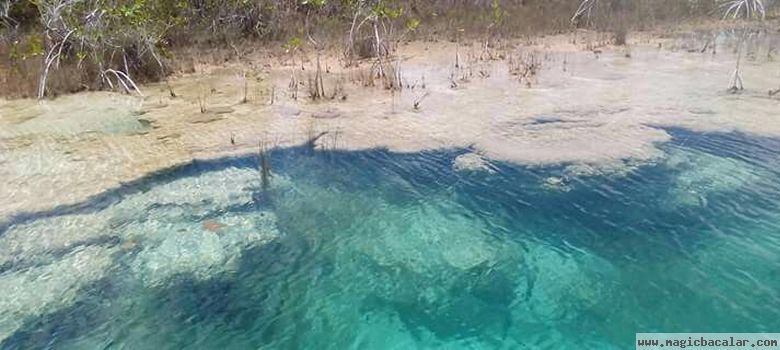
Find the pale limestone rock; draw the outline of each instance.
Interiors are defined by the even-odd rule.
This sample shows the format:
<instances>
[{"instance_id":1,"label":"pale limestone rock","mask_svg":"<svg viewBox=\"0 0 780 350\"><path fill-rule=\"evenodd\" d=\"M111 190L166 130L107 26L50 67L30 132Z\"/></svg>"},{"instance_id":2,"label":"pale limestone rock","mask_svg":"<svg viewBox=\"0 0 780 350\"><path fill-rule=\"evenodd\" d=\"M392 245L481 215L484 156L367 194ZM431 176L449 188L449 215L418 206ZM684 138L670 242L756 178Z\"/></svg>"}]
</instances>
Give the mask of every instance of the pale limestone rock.
<instances>
[{"instance_id":1,"label":"pale limestone rock","mask_svg":"<svg viewBox=\"0 0 780 350\"><path fill-rule=\"evenodd\" d=\"M476 153L466 153L455 158L453 164L453 168L457 171L483 171L489 173L494 173L496 172L495 168L491 165L489 161L482 156Z\"/></svg>"},{"instance_id":2,"label":"pale limestone rock","mask_svg":"<svg viewBox=\"0 0 780 350\"><path fill-rule=\"evenodd\" d=\"M113 250L96 247L88 247L74 251L63 258L51 264L8 273L0 275L0 344L31 319L55 312L73 305L78 299L82 289L91 283L103 278L108 272L113 262L111 255Z\"/></svg>"}]
</instances>

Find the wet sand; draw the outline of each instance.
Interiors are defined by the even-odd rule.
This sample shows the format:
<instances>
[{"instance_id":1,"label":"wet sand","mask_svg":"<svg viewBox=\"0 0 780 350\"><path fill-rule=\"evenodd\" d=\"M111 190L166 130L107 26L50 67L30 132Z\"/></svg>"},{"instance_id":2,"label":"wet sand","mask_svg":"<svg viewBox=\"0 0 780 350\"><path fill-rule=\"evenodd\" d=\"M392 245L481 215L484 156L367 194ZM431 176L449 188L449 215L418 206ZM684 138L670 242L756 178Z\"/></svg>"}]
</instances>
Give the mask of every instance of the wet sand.
<instances>
[{"instance_id":1,"label":"wet sand","mask_svg":"<svg viewBox=\"0 0 780 350\"><path fill-rule=\"evenodd\" d=\"M572 164L619 173L627 167L657 160L665 155L656 146L670 137L661 127L681 127L701 131L735 131L766 136L780 136L780 99L769 97L766 91L780 87L780 68L768 48L778 46L775 38L758 39L743 59L742 75L747 89L735 95L725 91L737 56L725 40L717 40L716 53L699 51L704 41L656 39L651 35L637 36L630 47L594 47L600 39L594 34L578 33L514 42L486 50L478 43L465 44L417 42L400 46L398 62L403 88L399 91L385 90L377 79L375 87L366 87L372 62L347 69L335 56L322 58L325 93L336 97L312 102L307 95L308 84L316 69L316 56L310 53L307 60L251 57L252 66L231 62L222 67L197 67L198 73L172 79L173 98L164 83L142 86L143 97L107 92L92 92L60 97L50 101L0 100L0 198L0 218L75 203L153 172L194 160L257 152L258 145L285 146L300 144L324 131L328 133L317 140L317 147L332 149L388 148L393 151L406 152L455 147L469 147L486 160L499 160L532 165ZM294 100L289 85L293 73L298 81L298 100ZM242 104L244 85L248 101Z\"/></svg>"}]
</instances>

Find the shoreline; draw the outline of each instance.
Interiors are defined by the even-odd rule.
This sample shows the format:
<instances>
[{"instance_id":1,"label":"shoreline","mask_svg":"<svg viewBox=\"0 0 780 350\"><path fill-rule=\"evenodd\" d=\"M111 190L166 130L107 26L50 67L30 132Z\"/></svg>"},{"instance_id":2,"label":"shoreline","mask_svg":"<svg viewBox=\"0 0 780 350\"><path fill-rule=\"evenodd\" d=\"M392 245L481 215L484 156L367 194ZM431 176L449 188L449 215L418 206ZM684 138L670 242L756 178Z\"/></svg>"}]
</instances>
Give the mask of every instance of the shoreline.
<instances>
[{"instance_id":1,"label":"shoreline","mask_svg":"<svg viewBox=\"0 0 780 350\"><path fill-rule=\"evenodd\" d=\"M326 99L311 103L306 93L316 70L316 57L309 56L309 62L285 64L248 57L247 64L232 63L219 67L198 67L200 72L173 78L170 83L177 97L171 97L165 82L142 86L143 98L106 92L89 92L59 97L50 101L0 100L0 165L0 180L7 184L2 197L8 199L0 208L0 217L8 218L77 203L163 170L184 165L196 159L212 159L256 153L259 143L281 147L298 145L326 130L330 133L318 141L317 147L350 150L385 148L396 153L472 146L481 157L527 165L582 164L602 169L620 168L628 163L650 161L664 155L655 145L669 140L669 135L653 126L681 127L697 131L737 131L780 138L780 123L772 118L779 102L758 90L780 80L769 71L777 65L761 59L746 62L743 70L748 91L733 96L724 92L734 57L727 49L715 55L673 49L685 41L639 33L628 48L610 46L588 51L569 34L540 37L529 42L513 41L492 49L471 44L413 42L399 47L399 60L386 66L400 70L401 89L385 90L381 79L374 78L370 62L345 69L334 54L320 57ZM298 99L291 99L290 76L295 75ZM599 33L582 31L582 37L597 42ZM752 120L738 119L737 115L753 115Z\"/></svg>"}]
</instances>

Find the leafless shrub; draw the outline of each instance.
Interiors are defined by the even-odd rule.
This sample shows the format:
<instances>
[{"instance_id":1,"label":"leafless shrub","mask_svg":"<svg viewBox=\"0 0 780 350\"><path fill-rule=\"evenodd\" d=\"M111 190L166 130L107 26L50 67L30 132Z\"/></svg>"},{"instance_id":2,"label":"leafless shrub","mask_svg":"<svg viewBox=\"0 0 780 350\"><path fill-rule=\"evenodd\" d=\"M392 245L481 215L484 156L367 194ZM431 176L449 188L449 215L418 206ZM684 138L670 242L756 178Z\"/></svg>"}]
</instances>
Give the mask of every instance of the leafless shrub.
<instances>
[{"instance_id":1,"label":"leafless shrub","mask_svg":"<svg viewBox=\"0 0 780 350\"><path fill-rule=\"evenodd\" d=\"M165 80L165 81L167 89L168 89L169 95L172 98L176 98L177 96L178 95L174 92L173 88L168 79Z\"/></svg>"},{"instance_id":2,"label":"leafless shrub","mask_svg":"<svg viewBox=\"0 0 780 350\"><path fill-rule=\"evenodd\" d=\"M389 56L394 50L394 45L397 40L395 30L395 24L391 17L395 17L389 12L393 12L385 3L381 2L376 3L369 1L355 1L351 7L353 12L352 20L348 34L344 55L348 63L353 62L355 58L364 57L368 57L366 38L372 38L373 57L379 58Z\"/></svg>"},{"instance_id":3,"label":"leafless shrub","mask_svg":"<svg viewBox=\"0 0 780 350\"><path fill-rule=\"evenodd\" d=\"M723 11L723 19L731 18L734 19L741 17L746 18L753 18L757 17L763 19L766 17L766 7L764 3L765 0L721 0L720 6Z\"/></svg>"},{"instance_id":4,"label":"leafless shrub","mask_svg":"<svg viewBox=\"0 0 780 350\"><path fill-rule=\"evenodd\" d=\"M343 81L343 79L339 78L341 79L336 80L332 94L330 95L330 99L333 100L337 99L342 100L342 101L347 99L347 96L344 90Z\"/></svg>"},{"instance_id":5,"label":"leafless shrub","mask_svg":"<svg viewBox=\"0 0 780 350\"><path fill-rule=\"evenodd\" d=\"M459 86L455 78L455 74L456 73L452 72L449 77L450 87L452 89L457 89Z\"/></svg>"},{"instance_id":6,"label":"leafless shrub","mask_svg":"<svg viewBox=\"0 0 780 350\"><path fill-rule=\"evenodd\" d=\"M396 61L396 64L388 63L380 63L375 66L377 70L377 77L381 79L383 86L386 90L397 91L403 88L402 82L402 78L400 66L400 61Z\"/></svg>"},{"instance_id":7,"label":"leafless shrub","mask_svg":"<svg viewBox=\"0 0 780 350\"><path fill-rule=\"evenodd\" d=\"M199 107L200 113L204 114L208 111L207 107L207 103L206 101L207 95L203 86L200 86L198 90L199 90L197 100Z\"/></svg>"},{"instance_id":8,"label":"leafless shrub","mask_svg":"<svg viewBox=\"0 0 780 350\"><path fill-rule=\"evenodd\" d=\"M594 8L598 2L598 0L582 0L579 5L573 16L572 16L570 20L572 23L576 23L584 17L588 19L590 18Z\"/></svg>"},{"instance_id":9,"label":"leafless shrub","mask_svg":"<svg viewBox=\"0 0 780 350\"><path fill-rule=\"evenodd\" d=\"M741 74L741 68L742 50L743 44L745 40L745 36L743 34L742 38L738 44L737 51L737 58L734 71L733 72L729 84L728 91L735 93L744 89L744 86Z\"/></svg>"},{"instance_id":10,"label":"leafless shrub","mask_svg":"<svg viewBox=\"0 0 780 350\"><path fill-rule=\"evenodd\" d=\"M625 24L620 23L614 31L613 34L614 35L613 40L613 44L615 45L622 46L627 44L628 29L625 25Z\"/></svg>"},{"instance_id":11,"label":"leafless shrub","mask_svg":"<svg viewBox=\"0 0 780 350\"><path fill-rule=\"evenodd\" d=\"M242 97L239 102L243 104L248 102L248 83L247 74L245 70L243 70L239 75L239 79L241 80L242 84Z\"/></svg>"},{"instance_id":12,"label":"leafless shrub","mask_svg":"<svg viewBox=\"0 0 780 350\"><path fill-rule=\"evenodd\" d=\"M38 91L38 98L41 99L45 96L46 83L50 69L53 63L56 62L56 66L59 67L60 59L64 47L69 37L76 31L74 29L69 30L63 39L59 41L50 48L44 62L45 66L41 74L39 86Z\"/></svg>"},{"instance_id":13,"label":"leafless shrub","mask_svg":"<svg viewBox=\"0 0 780 350\"><path fill-rule=\"evenodd\" d=\"M492 45L490 39L486 39L482 46L482 50L479 56L479 60L483 61L486 60L491 61L493 60L504 59L503 54L494 50Z\"/></svg>"},{"instance_id":14,"label":"leafless shrub","mask_svg":"<svg viewBox=\"0 0 780 350\"><path fill-rule=\"evenodd\" d=\"M164 76L167 71L159 53L157 46L172 25L163 21L154 21L134 22L125 18L128 16L106 10L106 3L99 1L67 0L41 0L32 2L39 13L37 19L43 31L43 42L45 58L41 68L36 95L41 98L47 95L47 88L51 71L60 69L61 62L65 56L74 64L80 67L86 62L99 68L94 72L99 81L110 87L114 85L112 79L127 92L131 90L141 93L132 77L145 76ZM158 66L156 72L152 72L148 67L149 62ZM153 6L158 3L149 3Z\"/></svg>"},{"instance_id":15,"label":"leafless shrub","mask_svg":"<svg viewBox=\"0 0 780 350\"><path fill-rule=\"evenodd\" d=\"M325 93L322 73L319 53L317 59L317 65L315 74L313 78L310 73L308 80L308 89L310 100L315 101L321 99L325 97Z\"/></svg>"},{"instance_id":16,"label":"leafless shrub","mask_svg":"<svg viewBox=\"0 0 780 350\"><path fill-rule=\"evenodd\" d=\"M351 79L353 83L358 84L364 87L372 87L376 86L378 81L384 89L394 91L400 90L403 88L402 79L402 75L400 67L400 60L393 63L383 60L377 60L367 69L359 69L351 74Z\"/></svg>"},{"instance_id":17,"label":"leafless shrub","mask_svg":"<svg viewBox=\"0 0 780 350\"><path fill-rule=\"evenodd\" d=\"M532 81L535 82L537 76L542 67L542 63L534 53L525 53L516 57L511 55L510 56L507 62L510 75L518 77L519 82L525 81L530 88Z\"/></svg>"},{"instance_id":18,"label":"leafless shrub","mask_svg":"<svg viewBox=\"0 0 780 350\"><path fill-rule=\"evenodd\" d=\"M458 44L456 45L455 54L455 62L454 67L456 68L460 68L460 56L459 49L460 45Z\"/></svg>"},{"instance_id":19,"label":"leafless shrub","mask_svg":"<svg viewBox=\"0 0 780 350\"><path fill-rule=\"evenodd\" d=\"M290 81L288 85L288 92L290 93L290 97L294 100L298 100L298 89L299 83L295 75L295 69L291 70L291 76Z\"/></svg>"},{"instance_id":20,"label":"leafless shrub","mask_svg":"<svg viewBox=\"0 0 780 350\"><path fill-rule=\"evenodd\" d=\"M359 85L363 87L371 87L375 86L373 68L368 69L366 68L360 68L350 74L351 80L353 84Z\"/></svg>"}]
</instances>

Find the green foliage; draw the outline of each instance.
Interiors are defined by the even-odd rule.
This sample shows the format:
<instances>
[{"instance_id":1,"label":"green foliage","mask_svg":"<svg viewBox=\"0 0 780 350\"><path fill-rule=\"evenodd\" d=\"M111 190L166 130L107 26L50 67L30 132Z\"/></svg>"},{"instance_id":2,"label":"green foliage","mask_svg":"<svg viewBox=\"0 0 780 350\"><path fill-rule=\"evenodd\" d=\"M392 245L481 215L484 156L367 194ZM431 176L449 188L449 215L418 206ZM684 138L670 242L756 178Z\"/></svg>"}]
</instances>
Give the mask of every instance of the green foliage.
<instances>
[{"instance_id":1,"label":"green foliage","mask_svg":"<svg viewBox=\"0 0 780 350\"><path fill-rule=\"evenodd\" d=\"M79 62L83 61L87 56L87 53L83 51L80 50L76 52L76 57Z\"/></svg>"},{"instance_id":2,"label":"green foliage","mask_svg":"<svg viewBox=\"0 0 780 350\"><path fill-rule=\"evenodd\" d=\"M414 18L410 18L405 22L405 27L410 31L416 31L419 27L421 23L420 19Z\"/></svg>"},{"instance_id":3,"label":"green foliage","mask_svg":"<svg viewBox=\"0 0 780 350\"><path fill-rule=\"evenodd\" d=\"M327 4L327 0L303 0L302 3L304 5L313 6L311 7L318 8L316 9L322 8Z\"/></svg>"},{"instance_id":4,"label":"green foliage","mask_svg":"<svg viewBox=\"0 0 780 350\"><path fill-rule=\"evenodd\" d=\"M500 6L499 0L493 0L491 4L491 15L492 25L497 26L501 26L504 22L507 15L505 11Z\"/></svg>"},{"instance_id":5,"label":"green foliage","mask_svg":"<svg viewBox=\"0 0 780 350\"><path fill-rule=\"evenodd\" d=\"M399 7L395 8L389 6L383 1L379 1L373 6L371 10L373 15L378 18L382 18L395 19L400 17L403 13L403 7Z\"/></svg>"},{"instance_id":6,"label":"green foliage","mask_svg":"<svg viewBox=\"0 0 780 350\"><path fill-rule=\"evenodd\" d=\"M42 56L44 52L43 38L39 35L31 35L28 40L27 49L25 55L29 57L33 57Z\"/></svg>"},{"instance_id":7,"label":"green foliage","mask_svg":"<svg viewBox=\"0 0 780 350\"><path fill-rule=\"evenodd\" d=\"M12 61L20 60L26 60L32 58L44 56L44 49L43 40L40 34L31 34L24 39L12 42L9 48L8 57Z\"/></svg>"},{"instance_id":8,"label":"green foliage","mask_svg":"<svg viewBox=\"0 0 780 350\"><path fill-rule=\"evenodd\" d=\"M282 47L286 50L291 51L293 51L299 48L303 45L303 39L299 36L295 36L291 37Z\"/></svg>"}]
</instances>

